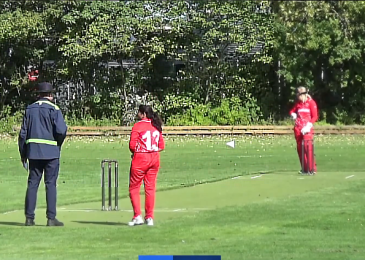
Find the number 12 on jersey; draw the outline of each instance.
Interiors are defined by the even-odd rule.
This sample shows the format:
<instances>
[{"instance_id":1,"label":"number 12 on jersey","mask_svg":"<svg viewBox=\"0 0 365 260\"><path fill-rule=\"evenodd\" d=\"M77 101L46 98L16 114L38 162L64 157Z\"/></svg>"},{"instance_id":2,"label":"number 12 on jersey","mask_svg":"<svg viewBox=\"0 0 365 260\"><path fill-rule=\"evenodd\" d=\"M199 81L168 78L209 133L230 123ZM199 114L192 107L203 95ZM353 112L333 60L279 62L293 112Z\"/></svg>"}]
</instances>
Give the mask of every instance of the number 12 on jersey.
<instances>
[{"instance_id":1,"label":"number 12 on jersey","mask_svg":"<svg viewBox=\"0 0 365 260\"><path fill-rule=\"evenodd\" d=\"M147 151L157 151L159 150L158 143L159 145L160 132L158 131L154 131L151 135L151 131L146 131L146 132L142 137L144 143L145 143Z\"/></svg>"}]
</instances>

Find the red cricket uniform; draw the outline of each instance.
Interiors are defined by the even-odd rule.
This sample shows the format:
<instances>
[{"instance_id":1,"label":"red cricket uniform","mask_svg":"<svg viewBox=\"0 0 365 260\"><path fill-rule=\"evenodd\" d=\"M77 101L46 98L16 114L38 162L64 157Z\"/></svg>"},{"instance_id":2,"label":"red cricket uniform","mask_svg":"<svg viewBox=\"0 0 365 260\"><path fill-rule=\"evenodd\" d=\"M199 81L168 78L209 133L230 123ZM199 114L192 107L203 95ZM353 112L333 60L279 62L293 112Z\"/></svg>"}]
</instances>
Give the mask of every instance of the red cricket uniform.
<instances>
[{"instance_id":1,"label":"red cricket uniform","mask_svg":"<svg viewBox=\"0 0 365 260\"><path fill-rule=\"evenodd\" d=\"M290 111L290 115L295 112L297 116L295 124L294 129L295 138L297 143L297 150L300 162L302 163L302 140L313 140L314 131L313 130L313 126L310 130L310 132L304 135L300 132L306 125L309 122L313 124L318 120L318 114L317 105L315 101L310 97L308 97L306 102L298 101ZM312 170L315 172L317 171L316 166L316 161L312 162L312 158L313 150L311 145L308 147L304 146L305 155L308 153L309 159L304 155L304 163L305 161L304 170L306 172ZM314 169L306 169L309 161L310 168L314 164Z\"/></svg>"},{"instance_id":2,"label":"red cricket uniform","mask_svg":"<svg viewBox=\"0 0 365 260\"><path fill-rule=\"evenodd\" d=\"M154 213L155 197L157 176L160 165L160 151L164 150L165 146L164 140L161 132L160 132L151 124L151 120L145 119L137 123L133 126L130 138L129 148L133 155L130 172L129 193L134 212L134 218L141 215L140 202L140 188L142 181L144 182L145 196L145 219L154 217Z\"/></svg>"}]
</instances>

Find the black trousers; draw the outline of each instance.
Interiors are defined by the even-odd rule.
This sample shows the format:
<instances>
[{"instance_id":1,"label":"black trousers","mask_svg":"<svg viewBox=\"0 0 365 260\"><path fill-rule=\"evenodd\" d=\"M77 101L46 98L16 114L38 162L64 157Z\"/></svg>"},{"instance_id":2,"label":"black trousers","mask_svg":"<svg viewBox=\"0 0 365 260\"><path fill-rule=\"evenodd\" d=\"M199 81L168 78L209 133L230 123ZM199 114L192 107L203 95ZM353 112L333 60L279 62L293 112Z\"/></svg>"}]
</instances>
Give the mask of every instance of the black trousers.
<instances>
[{"instance_id":1,"label":"black trousers","mask_svg":"<svg viewBox=\"0 0 365 260\"><path fill-rule=\"evenodd\" d=\"M46 194L47 210L46 215L48 219L55 219L56 215L57 189L57 181L59 173L59 159L43 160L29 160L29 172L27 189L25 201L25 215L27 218L34 219L35 217L35 211L37 199L37 195L40 182L44 172L44 179L46 190Z\"/></svg>"}]
</instances>

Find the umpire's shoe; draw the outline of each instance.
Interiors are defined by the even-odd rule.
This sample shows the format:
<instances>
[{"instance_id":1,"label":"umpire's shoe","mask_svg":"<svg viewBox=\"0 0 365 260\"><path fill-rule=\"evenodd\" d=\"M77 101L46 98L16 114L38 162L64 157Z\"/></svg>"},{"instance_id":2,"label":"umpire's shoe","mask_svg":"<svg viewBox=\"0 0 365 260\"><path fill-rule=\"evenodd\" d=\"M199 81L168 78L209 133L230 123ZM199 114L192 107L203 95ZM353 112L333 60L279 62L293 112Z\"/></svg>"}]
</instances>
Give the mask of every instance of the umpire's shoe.
<instances>
[{"instance_id":1,"label":"umpire's shoe","mask_svg":"<svg viewBox=\"0 0 365 260\"><path fill-rule=\"evenodd\" d=\"M56 219L48 219L47 222L47 226L64 226L64 225L63 223L59 221L55 218Z\"/></svg>"},{"instance_id":2,"label":"umpire's shoe","mask_svg":"<svg viewBox=\"0 0 365 260\"><path fill-rule=\"evenodd\" d=\"M26 226L35 226L35 224L34 219L26 218L25 225Z\"/></svg>"}]
</instances>

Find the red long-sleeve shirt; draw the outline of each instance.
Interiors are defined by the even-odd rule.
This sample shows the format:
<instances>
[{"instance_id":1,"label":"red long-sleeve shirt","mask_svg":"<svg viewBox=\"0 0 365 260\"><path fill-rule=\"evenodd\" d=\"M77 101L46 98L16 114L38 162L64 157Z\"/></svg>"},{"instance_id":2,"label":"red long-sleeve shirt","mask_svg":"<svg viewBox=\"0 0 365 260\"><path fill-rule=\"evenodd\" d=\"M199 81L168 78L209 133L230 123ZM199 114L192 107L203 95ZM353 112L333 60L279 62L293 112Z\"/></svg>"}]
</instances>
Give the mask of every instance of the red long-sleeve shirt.
<instances>
[{"instance_id":1,"label":"red long-sleeve shirt","mask_svg":"<svg viewBox=\"0 0 365 260\"><path fill-rule=\"evenodd\" d=\"M165 144L164 139L161 132L160 132L151 124L151 120L142 120L135 124L132 129L129 144L129 148L132 153L146 153L157 152L161 151L165 149Z\"/></svg>"},{"instance_id":2,"label":"red long-sleeve shirt","mask_svg":"<svg viewBox=\"0 0 365 260\"><path fill-rule=\"evenodd\" d=\"M302 128L309 122L313 124L318 120L318 110L316 102L311 98L309 96L306 102L298 101L296 103L292 109L290 110L289 114L295 113L297 114L297 118L295 123L295 127Z\"/></svg>"}]
</instances>

